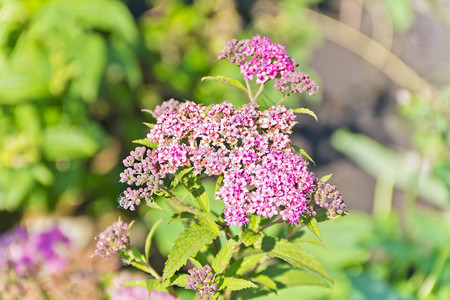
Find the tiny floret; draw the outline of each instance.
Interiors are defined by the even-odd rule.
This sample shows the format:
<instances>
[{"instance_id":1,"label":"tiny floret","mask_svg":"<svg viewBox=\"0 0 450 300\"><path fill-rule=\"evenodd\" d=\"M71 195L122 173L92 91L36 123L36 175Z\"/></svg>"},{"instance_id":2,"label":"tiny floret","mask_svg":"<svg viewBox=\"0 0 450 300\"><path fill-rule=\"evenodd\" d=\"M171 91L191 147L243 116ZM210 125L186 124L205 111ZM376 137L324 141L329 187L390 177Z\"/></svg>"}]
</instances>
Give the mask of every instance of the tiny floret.
<instances>
[{"instance_id":1,"label":"tiny floret","mask_svg":"<svg viewBox=\"0 0 450 300\"><path fill-rule=\"evenodd\" d=\"M96 249L94 255L98 255L104 258L109 258L113 254L120 250L124 250L128 249L130 245L129 236L129 231L134 221L129 224L124 222L119 218L119 220L111 225L104 231L98 235L97 240Z\"/></svg>"}]
</instances>

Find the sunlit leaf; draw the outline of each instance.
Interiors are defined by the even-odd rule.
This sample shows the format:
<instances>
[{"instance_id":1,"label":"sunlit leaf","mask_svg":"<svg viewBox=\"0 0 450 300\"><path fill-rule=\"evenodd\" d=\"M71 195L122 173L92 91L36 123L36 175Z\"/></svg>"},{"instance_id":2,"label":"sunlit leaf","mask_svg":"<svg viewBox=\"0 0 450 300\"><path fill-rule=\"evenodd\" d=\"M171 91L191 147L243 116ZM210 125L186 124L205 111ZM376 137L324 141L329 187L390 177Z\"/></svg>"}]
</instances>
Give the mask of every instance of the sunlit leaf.
<instances>
[{"instance_id":1,"label":"sunlit leaf","mask_svg":"<svg viewBox=\"0 0 450 300\"><path fill-rule=\"evenodd\" d=\"M189 257L195 256L198 251L204 246L210 244L217 235L213 233L210 229L204 227L196 224L194 224L186 229L179 235L172 248L168 256L165 266L162 279L165 280L169 278L179 269L184 265L185 265Z\"/></svg>"},{"instance_id":2,"label":"sunlit leaf","mask_svg":"<svg viewBox=\"0 0 450 300\"><path fill-rule=\"evenodd\" d=\"M212 268L215 272L216 274L220 274L224 271L227 266L228 265L233 253L234 247L236 246L237 242L231 239L230 238L223 246L219 252L216 256L212 264Z\"/></svg>"},{"instance_id":3,"label":"sunlit leaf","mask_svg":"<svg viewBox=\"0 0 450 300\"><path fill-rule=\"evenodd\" d=\"M222 283L218 289L221 290L232 291L236 291L249 288L256 288L257 286L252 282L244 279L238 278L229 277L225 277Z\"/></svg>"},{"instance_id":4,"label":"sunlit leaf","mask_svg":"<svg viewBox=\"0 0 450 300\"><path fill-rule=\"evenodd\" d=\"M161 219L154 223L148 234L146 238L145 245L145 255L146 261L148 264L149 260L149 256L152 240L155 232L157 228L161 223L163 219Z\"/></svg>"},{"instance_id":5,"label":"sunlit leaf","mask_svg":"<svg viewBox=\"0 0 450 300\"><path fill-rule=\"evenodd\" d=\"M210 80L222 82L233 86L239 89L245 93L247 95L248 92L244 85L239 81L235 79L223 76L209 76L201 78L201 81L208 80Z\"/></svg>"},{"instance_id":6,"label":"sunlit leaf","mask_svg":"<svg viewBox=\"0 0 450 300\"><path fill-rule=\"evenodd\" d=\"M293 112L298 113L307 114L311 116L317 121L318 121L318 119L316 115L312 110L305 108L299 108L295 109L292 109Z\"/></svg>"}]
</instances>

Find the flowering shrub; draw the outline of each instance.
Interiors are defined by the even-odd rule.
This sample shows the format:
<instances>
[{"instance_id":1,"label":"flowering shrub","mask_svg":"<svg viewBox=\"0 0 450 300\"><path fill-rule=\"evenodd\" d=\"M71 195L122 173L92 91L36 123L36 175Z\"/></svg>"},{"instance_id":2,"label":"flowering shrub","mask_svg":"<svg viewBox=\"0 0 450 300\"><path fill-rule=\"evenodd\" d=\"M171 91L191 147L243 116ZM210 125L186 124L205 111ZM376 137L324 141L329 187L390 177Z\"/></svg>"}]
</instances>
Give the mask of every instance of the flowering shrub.
<instances>
[{"instance_id":1,"label":"flowering shrub","mask_svg":"<svg viewBox=\"0 0 450 300\"><path fill-rule=\"evenodd\" d=\"M296 117L295 113L304 113L317 118L313 112L305 108L289 109L282 105L285 98L294 93L305 93L312 95L319 89L306 73L295 72L298 63L287 55L283 45L271 43L268 38L256 36L248 40L229 40L218 58L237 64L244 78L246 87L240 81L222 76L207 77L203 80L216 80L239 88L249 99L249 103L237 109L227 101L207 107L188 101L182 103L172 99L148 112L157 120L155 124L145 123L150 129L146 137L134 142L141 144L123 160L125 169L120 176L120 181L128 185L119 200L121 207L134 211L143 201L151 208L161 209L160 203L164 197L171 205L175 219L182 219L186 228L178 237L168 257L162 275L150 266L148 255L152 237L159 224L155 222L148 236L144 255L129 244L127 224L119 220L99 236L96 254L106 257L118 251L126 262L148 273L153 277L144 283L150 294L156 290L175 294L174 286L195 290L199 298L214 299L223 294L225 298L244 295L240 290L251 289L260 294L275 291L279 287L290 286L284 273L301 278L296 284L328 285L332 280L323 265L311 254L295 243L309 241L301 238L301 228L306 225L318 239L315 243L320 243L321 237L318 222L344 215L345 205L337 188L325 182L331 177L317 178L308 168L309 157L304 150L292 144L290 138ZM257 100L269 80L274 80L274 87L283 94L277 104L266 110L260 110ZM211 212L211 204L201 179L205 177L216 180L215 199L223 202L224 208L221 215ZM288 223L288 235L281 237L273 237L266 233L265 229L280 223ZM181 200L172 193L179 185L183 185L196 201L196 206ZM269 276L271 270L279 268L278 276ZM189 275L178 271L184 266L188 269ZM240 231L231 230L231 226L239 226ZM253 94L252 85L259 89Z\"/></svg>"}]
</instances>

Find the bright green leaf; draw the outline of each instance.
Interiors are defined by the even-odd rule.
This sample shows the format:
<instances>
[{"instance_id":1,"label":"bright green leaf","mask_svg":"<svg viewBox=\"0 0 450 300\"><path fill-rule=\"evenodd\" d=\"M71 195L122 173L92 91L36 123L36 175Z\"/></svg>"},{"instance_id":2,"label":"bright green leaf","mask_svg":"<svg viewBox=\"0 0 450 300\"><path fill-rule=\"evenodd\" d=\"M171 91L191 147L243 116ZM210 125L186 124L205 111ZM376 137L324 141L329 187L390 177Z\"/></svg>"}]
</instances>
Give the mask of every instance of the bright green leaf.
<instances>
[{"instance_id":1,"label":"bright green leaf","mask_svg":"<svg viewBox=\"0 0 450 300\"><path fill-rule=\"evenodd\" d=\"M313 163L315 164L314 160L311 158L305 150L295 145L293 145L291 146L295 149L294 150L300 153L308 159Z\"/></svg>"},{"instance_id":2,"label":"bright green leaf","mask_svg":"<svg viewBox=\"0 0 450 300\"><path fill-rule=\"evenodd\" d=\"M298 267L309 270L309 271L322 277L332 282L334 281L332 279L325 268L317 259L317 258L310 253L296 245L285 240L278 240L271 243L273 248L268 251L268 255L272 257L276 257L281 259L287 262L295 267Z\"/></svg>"},{"instance_id":3,"label":"bright green leaf","mask_svg":"<svg viewBox=\"0 0 450 300\"><path fill-rule=\"evenodd\" d=\"M146 286L149 294L150 294L155 290L159 290L160 285L160 281L157 279L147 279L146 282Z\"/></svg>"},{"instance_id":4,"label":"bright green leaf","mask_svg":"<svg viewBox=\"0 0 450 300\"><path fill-rule=\"evenodd\" d=\"M169 254L166 262L163 274L163 281L169 278L179 269L186 264L188 258L196 255L199 250L204 246L210 244L217 235L212 232L209 228L206 228L197 224L193 224L179 235L174 245Z\"/></svg>"},{"instance_id":5,"label":"bright green leaf","mask_svg":"<svg viewBox=\"0 0 450 300\"><path fill-rule=\"evenodd\" d=\"M236 246L237 242L231 239L230 239L224 245L216 256L212 264L212 268L215 272L217 274L221 274L225 269L227 265L228 265L233 253L234 247Z\"/></svg>"},{"instance_id":6,"label":"bright green leaf","mask_svg":"<svg viewBox=\"0 0 450 300\"><path fill-rule=\"evenodd\" d=\"M152 241L154 234L156 230L159 225L164 220L162 219L161 219L154 223L148 234L146 238L145 245L145 255L146 261L148 264L149 260L149 255Z\"/></svg>"},{"instance_id":7,"label":"bright green leaf","mask_svg":"<svg viewBox=\"0 0 450 300\"><path fill-rule=\"evenodd\" d=\"M149 128L151 129L154 128L155 124L149 123L144 122L143 124Z\"/></svg>"},{"instance_id":8,"label":"bright green leaf","mask_svg":"<svg viewBox=\"0 0 450 300\"><path fill-rule=\"evenodd\" d=\"M226 77L224 76L208 76L202 78L201 81L208 80L212 80L217 81L231 85L239 89L245 93L247 96L248 92L244 85L239 81L235 79Z\"/></svg>"},{"instance_id":9,"label":"bright green leaf","mask_svg":"<svg viewBox=\"0 0 450 300\"><path fill-rule=\"evenodd\" d=\"M147 202L146 201L146 205L151 208L159 210L165 212L165 211L160 205L153 201L149 202L151 201Z\"/></svg>"},{"instance_id":10,"label":"bright green leaf","mask_svg":"<svg viewBox=\"0 0 450 300\"><path fill-rule=\"evenodd\" d=\"M203 185L196 175L192 173L188 173L187 175L181 178L181 180L183 184L190 192L195 198L197 203L204 212L209 213L210 209L210 205L207 193Z\"/></svg>"},{"instance_id":11,"label":"bright green leaf","mask_svg":"<svg viewBox=\"0 0 450 300\"><path fill-rule=\"evenodd\" d=\"M205 213L200 213L202 214L195 215L195 216L199 221L201 225L205 228L207 228L212 232L218 236L220 235L220 230L216 223L215 222L214 218L209 214Z\"/></svg>"},{"instance_id":12,"label":"bright green leaf","mask_svg":"<svg viewBox=\"0 0 450 300\"><path fill-rule=\"evenodd\" d=\"M248 247L252 245L259 239L260 239L261 235L260 233L257 233L249 229L246 229L243 234L241 240L244 244Z\"/></svg>"},{"instance_id":13,"label":"bright green leaf","mask_svg":"<svg viewBox=\"0 0 450 300\"><path fill-rule=\"evenodd\" d=\"M192 264L197 268L202 268L202 264L196 259L193 257L189 257L189 262L190 260Z\"/></svg>"},{"instance_id":14,"label":"bright green leaf","mask_svg":"<svg viewBox=\"0 0 450 300\"><path fill-rule=\"evenodd\" d=\"M145 139L137 139L139 140L135 140L131 142L136 143L147 147L151 149L155 149L157 146L157 144L152 142Z\"/></svg>"},{"instance_id":15,"label":"bright green leaf","mask_svg":"<svg viewBox=\"0 0 450 300\"><path fill-rule=\"evenodd\" d=\"M318 219L312 218L311 219L307 224L308 229L320 240L321 240L321 235L317 220Z\"/></svg>"},{"instance_id":16,"label":"bright green leaf","mask_svg":"<svg viewBox=\"0 0 450 300\"><path fill-rule=\"evenodd\" d=\"M219 288L219 290L232 291L236 291L249 288L256 288L257 286L252 282L244 279L238 278L229 277L225 277L222 283Z\"/></svg>"},{"instance_id":17,"label":"bright green leaf","mask_svg":"<svg viewBox=\"0 0 450 300\"><path fill-rule=\"evenodd\" d=\"M252 214L250 220L250 225L249 227L254 231L256 231L259 226L260 223L262 218L261 217L260 215Z\"/></svg>"},{"instance_id":18,"label":"bright green leaf","mask_svg":"<svg viewBox=\"0 0 450 300\"><path fill-rule=\"evenodd\" d=\"M172 191L179 183L182 178L194 168L192 167L188 168L186 168L178 172L175 176L170 185L170 190Z\"/></svg>"},{"instance_id":19,"label":"bright green leaf","mask_svg":"<svg viewBox=\"0 0 450 300\"><path fill-rule=\"evenodd\" d=\"M321 181L326 182L331 178L333 174L329 174L327 175L326 175L320 178Z\"/></svg>"},{"instance_id":20,"label":"bright green leaf","mask_svg":"<svg viewBox=\"0 0 450 300\"><path fill-rule=\"evenodd\" d=\"M247 271L248 270L256 266L266 255L265 253L257 253L259 254L248 255L250 256L245 256L242 260L242 262L236 272L237 275L241 275Z\"/></svg>"},{"instance_id":21,"label":"bright green leaf","mask_svg":"<svg viewBox=\"0 0 450 300\"><path fill-rule=\"evenodd\" d=\"M215 189L215 193L216 193L220 190L220 186L223 180L223 176L219 176L216 183Z\"/></svg>"},{"instance_id":22,"label":"bright green leaf","mask_svg":"<svg viewBox=\"0 0 450 300\"><path fill-rule=\"evenodd\" d=\"M279 283L286 287L305 286L315 286L330 287L329 283L310 273L304 270L294 269L290 267L278 267L265 270L262 273L270 278L274 281Z\"/></svg>"},{"instance_id":23,"label":"bright green leaf","mask_svg":"<svg viewBox=\"0 0 450 300\"><path fill-rule=\"evenodd\" d=\"M296 113L300 113L307 114L313 117L317 122L318 120L318 119L316 115L312 110L305 108L299 108L297 109L292 109L292 111Z\"/></svg>"},{"instance_id":24,"label":"bright green leaf","mask_svg":"<svg viewBox=\"0 0 450 300\"><path fill-rule=\"evenodd\" d=\"M269 276L265 275L258 275L252 278L262 286L272 291L276 291L277 289L277 285Z\"/></svg>"}]
</instances>

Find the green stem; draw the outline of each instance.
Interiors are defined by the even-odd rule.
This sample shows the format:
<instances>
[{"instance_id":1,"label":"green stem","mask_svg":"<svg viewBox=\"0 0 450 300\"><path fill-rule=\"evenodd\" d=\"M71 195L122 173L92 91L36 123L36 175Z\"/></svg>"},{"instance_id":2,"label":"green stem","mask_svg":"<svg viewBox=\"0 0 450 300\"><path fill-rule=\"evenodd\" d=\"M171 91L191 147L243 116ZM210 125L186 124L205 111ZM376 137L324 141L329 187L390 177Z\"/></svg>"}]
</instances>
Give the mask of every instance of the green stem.
<instances>
[{"instance_id":1,"label":"green stem","mask_svg":"<svg viewBox=\"0 0 450 300\"><path fill-rule=\"evenodd\" d=\"M287 96L285 93L282 98L276 103L276 105L280 105L287 97Z\"/></svg>"},{"instance_id":2,"label":"green stem","mask_svg":"<svg viewBox=\"0 0 450 300\"><path fill-rule=\"evenodd\" d=\"M269 227L278 223L279 223L283 222L282 218L278 218L278 219L260 228L255 231L257 233L261 232Z\"/></svg>"},{"instance_id":3,"label":"green stem","mask_svg":"<svg viewBox=\"0 0 450 300\"><path fill-rule=\"evenodd\" d=\"M261 84L260 87L255 96L252 100L251 102L254 103L256 103L257 98L259 97L263 90L264 86L264 84Z\"/></svg>"},{"instance_id":4,"label":"green stem","mask_svg":"<svg viewBox=\"0 0 450 300\"><path fill-rule=\"evenodd\" d=\"M253 102L253 96L249 81L247 79L245 80L248 92L248 97L249 95L250 102Z\"/></svg>"}]
</instances>

